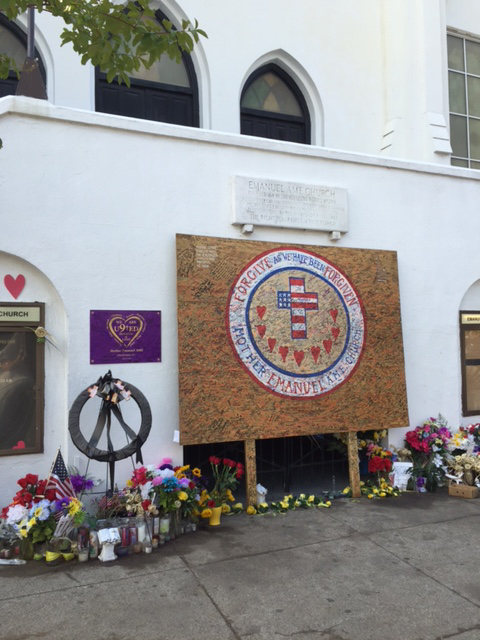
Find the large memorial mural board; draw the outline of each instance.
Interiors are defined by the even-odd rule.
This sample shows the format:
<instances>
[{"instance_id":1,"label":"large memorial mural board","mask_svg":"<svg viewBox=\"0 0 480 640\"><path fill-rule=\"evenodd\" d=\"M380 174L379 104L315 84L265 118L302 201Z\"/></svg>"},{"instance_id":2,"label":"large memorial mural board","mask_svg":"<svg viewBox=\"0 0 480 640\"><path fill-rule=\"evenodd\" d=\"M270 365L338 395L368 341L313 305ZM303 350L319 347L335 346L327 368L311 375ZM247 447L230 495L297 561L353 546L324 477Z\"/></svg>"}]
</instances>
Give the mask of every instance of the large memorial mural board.
<instances>
[{"instance_id":1,"label":"large memorial mural board","mask_svg":"<svg viewBox=\"0 0 480 640\"><path fill-rule=\"evenodd\" d=\"M294 245L182 235L177 235L177 270L179 351L180 443L187 444L257 439L407 426L408 420L396 252L328 247Z\"/></svg>"}]
</instances>

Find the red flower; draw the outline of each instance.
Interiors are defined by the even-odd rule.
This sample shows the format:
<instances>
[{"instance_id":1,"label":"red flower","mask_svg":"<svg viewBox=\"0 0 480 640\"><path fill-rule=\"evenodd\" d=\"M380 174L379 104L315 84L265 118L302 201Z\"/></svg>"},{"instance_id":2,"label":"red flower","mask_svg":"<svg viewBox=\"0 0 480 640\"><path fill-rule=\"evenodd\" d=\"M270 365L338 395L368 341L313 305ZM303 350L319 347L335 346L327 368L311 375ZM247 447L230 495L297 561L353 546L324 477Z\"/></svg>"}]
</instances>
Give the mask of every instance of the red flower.
<instances>
[{"instance_id":1,"label":"red flower","mask_svg":"<svg viewBox=\"0 0 480 640\"><path fill-rule=\"evenodd\" d=\"M215 503L214 500L210 500L207 502L207 506L210 508L214 508L215 507Z\"/></svg>"},{"instance_id":2,"label":"red flower","mask_svg":"<svg viewBox=\"0 0 480 640\"><path fill-rule=\"evenodd\" d=\"M36 485L38 481L38 475L32 474L27 474L25 478L26 481L28 485Z\"/></svg>"},{"instance_id":3,"label":"red flower","mask_svg":"<svg viewBox=\"0 0 480 640\"><path fill-rule=\"evenodd\" d=\"M23 488L21 489L26 489L28 484L26 478L22 478L18 480L17 483L19 485Z\"/></svg>"},{"instance_id":4,"label":"red flower","mask_svg":"<svg viewBox=\"0 0 480 640\"><path fill-rule=\"evenodd\" d=\"M43 496L45 491L46 484L46 480L41 480L37 482L36 495Z\"/></svg>"},{"instance_id":5,"label":"red flower","mask_svg":"<svg viewBox=\"0 0 480 640\"><path fill-rule=\"evenodd\" d=\"M10 507L10 505L4 508L3 508L0 514L0 518L5 518L7 517L7 513Z\"/></svg>"},{"instance_id":6,"label":"red flower","mask_svg":"<svg viewBox=\"0 0 480 640\"><path fill-rule=\"evenodd\" d=\"M149 500L145 500L141 502L142 506L142 509L143 507L144 511L147 511L149 506L151 505L151 501Z\"/></svg>"},{"instance_id":7,"label":"red flower","mask_svg":"<svg viewBox=\"0 0 480 640\"><path fill-rule=\"evenodd\" d=\"M56 492L54 489L50 489L45 492L45 498L50 501L52 501L56 500Z\"/></svg>"},{"instance_id":8,"label":"red flower","mask_svg":"<svg viewBox=\"0 0 480 640\"><path fill-rule=\"evenodd\" d=\"M192 481L190 481L188 486L190 490L191 489L194 489L195 487L195 483Z\"/></svg>"},{"instance_id":9,"label":"red flower","mask_svg":"<svg viewBox=\"0 0 480 640\"><path fill-rule=\"evenodd\" d=\"M223 461L224 465L228 466L230 468L236 468L237 465L236 464L233 460L224 458Z\"/></svg>"},{"instance_id":10,"label":"red flower","mask_svg":"<svg viewBox=\"0 0 480 640\"><path fill-rule=\"evenodd\" d=\"M239 466L237 465L236 473L236 477L239 479L241 479L243 477L244 473L244 468L243 466Z\"/></svg>"},{"instance_id":11,"label":"red flower","mask_svg":"<svg viewBox=\"0 0 480 640\"><path fill-rule=\"evenodd\" d=\"M174 472L177 472L181 467L179 466L177 466L173 468Z\"/></svg>"},{"instance_id":12,"label":"red flower","mask_svg":"<svg viewBox=\"0 0 480 640\"><path fill-rule=\"evenodd\" d=\"M14 498L14 503L17 504L21 504L22 506L26 506L30 507L32 502L32 494L25 490L18 491Z\"/></svg>"},{"instance_id":13,"label":"red flower","mask_svg":"<svg viewBox=\"0 0 480 640\"><path fill-rule=\"evenodd\" d=\"M218 465L221 463L221 459L215 456L210 456L209 458L209 462L214 465Z\"/></svg>"}]
</instances>

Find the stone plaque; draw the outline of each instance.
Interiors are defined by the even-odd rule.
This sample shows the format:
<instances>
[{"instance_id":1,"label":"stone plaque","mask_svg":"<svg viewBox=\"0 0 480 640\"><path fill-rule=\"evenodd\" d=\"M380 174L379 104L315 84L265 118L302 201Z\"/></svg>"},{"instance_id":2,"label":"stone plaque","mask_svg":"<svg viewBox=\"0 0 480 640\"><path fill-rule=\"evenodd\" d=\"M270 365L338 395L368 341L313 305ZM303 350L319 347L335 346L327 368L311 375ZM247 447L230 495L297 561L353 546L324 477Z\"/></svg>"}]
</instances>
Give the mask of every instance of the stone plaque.
<instances>
[{"instance_id":1,"label":"stone plaque","mask_svg":"<svg viewBox=\"0 0 480 640\"><path fill-rule=\"evenodd\" d=\"M396 252L313 246L283 245L272 243L178 235L177 240L177 264L180 419L180 442L184 445L348 431L359 431L383 427L405 427L408 421Z\"/></svg>"},{"instance_id":2,"label":"stone plaque","mask_svg":"<svg viewBox=\"0 0 480 640\"><path fill-rule=\"evenodd\" d=\"M301 229L348 232L347 192L345 188L270 180L258 178L235 176L233 180L233 206L234 212L233 223L241 225L247 224Z\"/></svg>"}]
</instances>

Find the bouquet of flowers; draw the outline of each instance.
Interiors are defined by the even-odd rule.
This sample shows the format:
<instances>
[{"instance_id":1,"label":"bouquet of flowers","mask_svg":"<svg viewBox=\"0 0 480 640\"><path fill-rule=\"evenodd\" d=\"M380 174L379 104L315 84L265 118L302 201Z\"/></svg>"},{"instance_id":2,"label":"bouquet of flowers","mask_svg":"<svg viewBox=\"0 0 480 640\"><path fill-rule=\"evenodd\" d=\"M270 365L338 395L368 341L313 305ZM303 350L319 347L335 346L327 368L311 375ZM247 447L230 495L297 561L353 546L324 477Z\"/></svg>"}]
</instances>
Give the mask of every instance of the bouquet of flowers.
<instances>
[{"instance_id":1,"label":"bouquet of flowers","mask_svg":"<svg viewBox=\"0 0 480 640\"><path fill-rule=\"evenodd\" d=\"M392 470L392 462L390 457L379 455L373 455L369 458L368 465L368 472L373 474L377 474L378 479L379 478L389 474Z\"/></svg>"},{"instance_id":2,"label":"bouquet of flowers","mask_svg":"<svg viewBox=\"0 0 480 640\"><path fill-rule=\"evenodd\" d=\"M450 457L448 463L448 468L449 472L448 476L452 479L460 480L465 484L472 486L480 486L480 455L464 453L464 454Z\"/></svg>"},{"instance_id":3,"label":"bouquet of flowers","mask_svg":"<svg viewBox=\"0 0 480 640\"><path fill-rule=\"evenodd\" d=\"M415 478L425 478L425 483L427 491L435 491L437 487L442 484L446 473L446 460L448 445L451 435L444 417L439 415L437 419L431 418L418 427L411 431L407 432L405 439L405 447L411 452L413 464L412 475Z\"/></svg>"},{"instance_id":4,"label":"bouquet of flowers","mask_svg":"<svg viewBox=\"0 0 480 640\"><path fill-rule=\"evenodd\" d=\"M17 483L21 488L15 495L10 505L4 508L0 515L4 520L6 524L11 526L22 542L24 556L33 555L33 544L50 540L54 533L56 525L53 515L58 509L55 498L55 491L51 490L45 491L46 485L46 480L40 480L36 474L28 474L23 478L19 479Z\"/></svg>"},{"instance_id":5,"label":"bouquet of flowers","mask_svg":"<svg viewBox=\"0 0 480 640\"><path fill-rule=\"evenodd\" d=\"M135 470L131 479L127 482L128 488L126 492L127 500L126 508L130 513L135 512L138 516L144 513L155 514L159 512L163 515L180 510L183 515L193 514L194 510L198 504L199 498L198 482L201 477L201 473L199 469L190 470L189 465L173 468L171 458L164 458L158 467L151 465L144 467Z\"/></svg>"},{"instance_id":6,"label":"bouquet of flowers","mask_svg":"<svg viewBox=\"0 0 480 640\"><path fill-rule=\"evenodd\" d=\"M242 463L238 463L227 458L221 459L212 455L209 459L211 465L214 484L213 489L209 492L208 508L222 506L229 498L233 503L234 499L232 492L237 486L238 482L244 476L244 467Z\"/></svg>"}]
</instances>

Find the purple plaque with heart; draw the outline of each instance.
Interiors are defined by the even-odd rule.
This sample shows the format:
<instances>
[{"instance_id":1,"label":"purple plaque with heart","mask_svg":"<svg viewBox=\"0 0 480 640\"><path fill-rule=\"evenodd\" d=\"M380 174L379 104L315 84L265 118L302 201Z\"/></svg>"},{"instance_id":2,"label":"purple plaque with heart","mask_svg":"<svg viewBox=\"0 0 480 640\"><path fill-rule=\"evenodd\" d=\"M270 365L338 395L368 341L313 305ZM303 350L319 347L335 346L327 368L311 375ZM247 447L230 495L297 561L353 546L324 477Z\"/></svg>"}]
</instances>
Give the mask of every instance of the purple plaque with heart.
<instances>
[{"instance_id":1,"label":"purple plaque with heart","mask_svg":"<svg viewBox=\"0 0 480 640\"><path fill-rule=\"evenodd\" d=\"M161 362L161 311L117 311L91 310L90 315L90 364L102 364L152 362Z\"/></svg>"}]
</instances>

